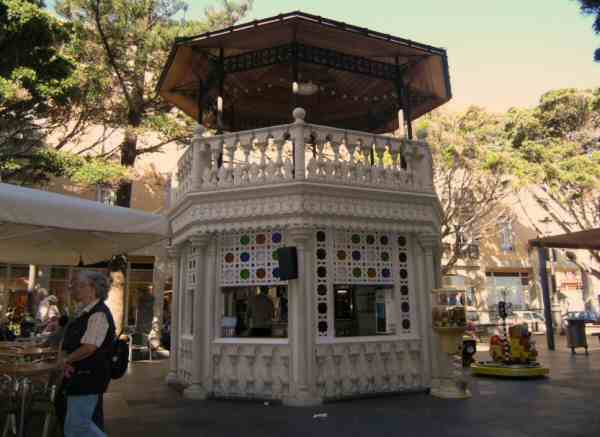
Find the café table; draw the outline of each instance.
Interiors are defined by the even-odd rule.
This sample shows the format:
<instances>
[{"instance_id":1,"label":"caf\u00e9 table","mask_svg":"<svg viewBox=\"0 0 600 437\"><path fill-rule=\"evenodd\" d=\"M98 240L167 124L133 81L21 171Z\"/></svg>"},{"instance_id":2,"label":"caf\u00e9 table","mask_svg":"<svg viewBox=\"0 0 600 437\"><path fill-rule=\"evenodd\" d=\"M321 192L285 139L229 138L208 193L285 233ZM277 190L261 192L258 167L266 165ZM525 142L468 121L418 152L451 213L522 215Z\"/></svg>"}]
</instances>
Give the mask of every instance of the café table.
<instances>
[{"instance_id":1,"label":"caf\u00e9 table","mask_svg":"<svg viewBox=\"0 0 600 437\"><path fill-rule=\"evenodd\" d=\"M25 421L25 415L27 398L32 384L32 379L45 377L49 377L51 373L59 370L61 364L55 360L53 361L46 361L30 363L8 363L0 364L0 375L5 375L14 380L15 384L15 390L20 394L20 407L19 405L20 414L18 432L18 437L23 437Z\"/></svg>"},{"instance_id":2,"label":"caf\u00e9 table","mask_svg":"<svg viewBox=\"0 0 600 437\"><path fill-rule=\"evenodd\" d=\"M27 358L34 359L39 358L50 357L55 356L58 352L56 348L46 347L30 346L25 347L0 348L0 359L14 358L12 359Z\"/></svg>"}]
</instances>

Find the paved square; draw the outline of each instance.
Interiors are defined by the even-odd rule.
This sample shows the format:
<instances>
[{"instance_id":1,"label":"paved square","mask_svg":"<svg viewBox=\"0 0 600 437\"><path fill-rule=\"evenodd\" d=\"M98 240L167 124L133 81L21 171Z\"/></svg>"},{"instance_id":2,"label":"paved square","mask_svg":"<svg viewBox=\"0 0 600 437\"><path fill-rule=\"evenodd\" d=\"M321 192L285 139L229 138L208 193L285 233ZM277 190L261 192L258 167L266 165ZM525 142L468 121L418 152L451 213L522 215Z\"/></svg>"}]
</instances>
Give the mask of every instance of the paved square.
<instances>
[{"instance_id":1,"label":"paved square","mask_svg":"<svg viewBox=\"0 0 600 437\"><path fill-rule=\"evenodd\" d=\"M550 367L551 377L547 379L523 381L471 378L469 384L474 397L465 401L452 401L437 399L424 394L415 394L331 403L319 407L295 408L245 401L189 401L181 398L180 394L166 387L164 381L167 371L167 362L135 363L127 376L113 383L105 401L108 434L112 436L142 437L169 436L255 436L259 437L282 436L288 437L325 435L330 436L484 436L501 437L542 436L600 436L600 345L591 338L590 356L580 353L573 357L564 345L564 338L558 337L558 352L544 351L545 338L539 337L541 362ZM328 413L326 418L313 418L314 413ZM481 359L487 359L487 353L481 353Z\"/></svg>"}]
</instances>

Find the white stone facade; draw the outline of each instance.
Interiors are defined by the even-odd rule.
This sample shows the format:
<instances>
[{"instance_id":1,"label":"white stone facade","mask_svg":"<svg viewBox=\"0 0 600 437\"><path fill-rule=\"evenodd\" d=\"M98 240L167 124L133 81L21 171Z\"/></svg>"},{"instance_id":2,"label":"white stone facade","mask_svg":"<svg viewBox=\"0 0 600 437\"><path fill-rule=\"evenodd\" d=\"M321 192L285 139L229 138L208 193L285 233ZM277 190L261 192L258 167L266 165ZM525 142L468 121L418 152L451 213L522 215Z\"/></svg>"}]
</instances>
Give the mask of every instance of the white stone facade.
<instances>
[{"instance_id":1,"label":"white stone facade","mask_svg":"<svg viewBox=\"0 0 600 437\"><path fill-rule=\"evenodd\" d=\"M170 213L173 235L170 255L174 268L174 299L172 307L172 345L170 381L187 384L186 395L193 398L228 397L279 399L290 405L314 405L326 400L380 393L426 390L437 373L435 338L430 327L430 290L440 282L440 206L432 187L431 155L425 143L304 124L304 110L296 109L294 124L212 137L197 137L180 162L177 199ZM287 338L222 338L223 295L221 287L244 285L287 284L288 301ZM392 328L387 335L335 337L334 290L335 284L384 284L390 292L386 309ZM299 280L279 281L274 251L283 245L297 247ZM217 167L217 157L223 149L223 166Z\"/></svg>"}]
</instances>

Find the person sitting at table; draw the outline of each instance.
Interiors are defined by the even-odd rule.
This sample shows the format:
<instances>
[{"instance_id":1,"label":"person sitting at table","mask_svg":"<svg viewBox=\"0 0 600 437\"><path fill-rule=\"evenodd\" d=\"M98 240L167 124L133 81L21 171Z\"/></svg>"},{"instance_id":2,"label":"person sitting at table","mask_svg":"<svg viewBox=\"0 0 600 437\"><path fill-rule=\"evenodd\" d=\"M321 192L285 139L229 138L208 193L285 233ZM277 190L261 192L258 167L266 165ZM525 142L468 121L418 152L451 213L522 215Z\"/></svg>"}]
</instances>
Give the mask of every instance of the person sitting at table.
<instances>
[{"instance_id":1,"label":"person sitting at table","mask_svg":"<svg viewBox=\"0 0 600 437\"><path fill-rule=\"evenodd\" d=\"M52 318L46 326L46 332L49 334L42 344L43 346L48 347L52 347L57 348L60 344L63 339L69 319L67 316L62 316L59 318ZM54 328L51 331L50 328Z\"/></svg>"},{"instance_id":2,"label":"person sitting at table","mask_svg":"<svg viewBox=\"0 0 600 437\"><path fill-rule=\"evenodd\" d=\"M81 271L73 287L73 298L81 304L82 308L77 317L68 324L63 341L63 349L66 353L64 387L67 398L67 408L64 426L65 437L107 436L93 419L101 407L102 395L106 390L110 381L110 356L113 342L116 336L113 316L105 303L110 287L109 279L101 273L90 271Z\"/></svg>"},{"instance_id":3,"label":"person sitting at table","mask_svg":"<svg viewBox=\"0 0 600 437\"><path fill-rule=\"evenodd\" d=\"M50 294L42 300L38 306L36 318L41 324L46 324L51 318L56 317L60 317L60 312L58 306L58 298L55 294Z\"/></svg>"}]
</instances>

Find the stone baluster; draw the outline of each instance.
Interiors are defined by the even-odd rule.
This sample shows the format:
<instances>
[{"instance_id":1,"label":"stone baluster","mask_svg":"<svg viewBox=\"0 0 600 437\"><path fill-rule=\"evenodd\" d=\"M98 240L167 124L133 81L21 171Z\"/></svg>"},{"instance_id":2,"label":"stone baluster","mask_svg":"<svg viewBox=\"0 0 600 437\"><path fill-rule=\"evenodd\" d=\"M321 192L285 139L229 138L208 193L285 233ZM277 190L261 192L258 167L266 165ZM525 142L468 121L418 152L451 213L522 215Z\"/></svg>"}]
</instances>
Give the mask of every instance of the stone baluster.
<instances>
[{"instance_id":1,"label":"stone baluster","mask_svg":"<svg viewBox=\"0 0 600 437\"><path fill-rule=\"evenodd\" d=\"M368 184L370 181L370 144L364 141L364 139L360 138L359 141L358 155L359 155L357 162L357 179L359 184Z\"/></svg>"},{"instance_id":2,"label":"stone baluster","mask_svg":"<svg viewBox=\"0 0 600 437\"><path fill-rule=\"evenodd\" d=\"M268 178L267 163L267 151L269 144L269 138L267 138L263 141L259 141L257 145L259 150L260 156L260 163L258 167L260 173L259 180L254 181L263 183L267 182Z\"/></svg>"},{"instance_id":3,"label":"stone baluster","mask_svg":"<svg viewBox=\"0 0 600 437\"><path fill-rule=\"evenodd\" d=\"M186 168L185 175L191 173L191 189L195 191L202 189L202 177L206 168L209 164L206 158L206 154L204 148L204 138L203 136L205 129L203 125L197 124L193 135L191 144L192 150L192 158L191 167L188 171Z\"/></svg>"},{"instance_id":4,"label":"stone baluster","mask_svg":"<svg viewBox=\"0 0 600 437\"><path fill-rule=\"evenodd\" d=\"M221 150L221 144L219 139L211 139L210 143L211 161L210 166L205 168L203 180L203 184L204 188L209 189L216 187L218 179L218 175L217 164L219 154Z\"/></svg>"},{"instance_id":5,"label":"stone baluster","mask_svg":"<svg viewBox=\"0 0 600 437\"><path fill-rule=\"evenodd\" d=\"M348 165L349 173L348 175L350 182L358 182L359 176L358 168L360 164L359 161L355 158L356 150L360 147L359 140L355 141L348 137L346 144L349 154L349 158Z\"/></svg>"},{"instance_id":6,"label":"stone baluster","mask_svg":"<svg viewBox=\"0 0 600 437\"><path fill-rule=\"evenodd\" d=\"M332 179L340 180L344 178L341 173L342 167L340 160L340 151L341 143L337 141L333 140L329 142L334 155L333 160L331 164L331 175Z\"/></svg>"},{"instance_id":7,"label":"stone baluster","mask_svg":"<svg viewBox=\"0 0 600 437\"><path fill-rule=\"evenodd\" d=\"M247 141L243 142L241 146L243 150L244 156L244 170L242 176L242 183L247 184L250 182L250 166L251 168L250 159L250 154L253 147L254 138L252 137Z\"/></svg>"},{"instance_id":8,"label":"stone baluster","mask_svg":"<svg viewBox=\"0 0 600 437\"><path fill-rule=\"evenodd\" d=\"M226 169L224 176L225 180L220 181L223 186L230 186L234 184L234 176L235 164L234 159L236 147L237 138L230 138L224 145L224 149L225 153L223 159L224 159L222 167ZM225 165L225 158L229 159L228 165Z\"/></svg>"},{"instance_id":9,"label":"stone baluster","mask_svg":"<svg viewBox=\"0 0 600 437\"><path fill-rule=\"evenodd\" d=\"M327 161L324 153L325 145L328 139L322 139L316 138L315 143L316 148L317 152L317 174L319 179L327 179Z\"/></svg>"},{"instance_id":10,"label":"stone baluster","mask_svg":"<svg viewBox=\"0 0 600 437\"><path fill-rule=\"evenodd\" d=\"M387 170L386 175L386 179L390 185L394 185L398 183L398 176L400 175L401 171L399 159L399 144L395 139L390 142L390 151L392 162L391 167Z\"/></svg>"},{"instance_id":11,"label":"stone baluster","mask_svg":"<svg viewBox=\"0 0 600 437\"><path fill-rule=\"evenodd\" d=\"M235 154L237 150L243 151L241 144L240 139L236 137L234 144L234 149L232 157L233 173L233 182L234 186L239 186L243 184L244 171L245 167L245 163L241 163L235 164Z\"/></svg>"},{"instance_id":12,"label":"stone baluster","mask_svg":"<svg viewBox=\"0 0 600 437\"><path fill-rule=\"evenodd\" d=\"M413 162L413 176L416 180L416 183L423 189L429 191L434 191L433 176L433 161L431 151L429 145L423 141L417 141L415 144L415 154Z\"/></svg>"},{"instance_id":13,"label":"stone baluster","mask_svg":"<svg viewBox=\"0 0 600 437\"><path fill-rule=\"evenodd\" d=\"M384 174L385 176L384 162L384 158L383 160L385 149L386 151L387 140L380 138L375 138L374 144L374 148L376 156L376 168L374 169L374 173L375 177L373 182L378 185L382 185L385 183Z\"/></svg>"},{"instance_id":14,"label":"stone baluster","mask_svg":"<svg viewBox=\"0 0 600 437\"><path fill-rule=\"evenodd\" d=\"M292 114L294 118L294 123L290 130L291 135L294 146L294 179L301 180L306 179L305 162L305 146L306 142L305 123L306 111L302 108L295 108Z\"/></svg>"},{"instance_id":15,"label":"stone baluster","mask_svg":"<svg viewBox=\"0 0 600 437\"><path fill-rule=\"evenodd\" d=\"M222 160L221 165L218 169L217 174L218 178L217 185L220 187L225 187L229 185L228 180L229 171L229 167L225 163L226 156L225 155L225 149L228 143L225 142L223 138L219 141L220 147Z\"/></svg>"},{"instance_id":16,"label":"stone baluster","mask_svg":"<svg viewBox=\"0 0 600 437\"><path fill-rule=\"evenodd\" d=\"M404 173L405 177L405 181L408 185L412 185L414 181L414 166L415 152L414 147L411 141L407 140L403 140L401 148L401 157L405 160L406 164L406 169Z\"/></svg>"},{"instance_id":17,"label":"stone baluster","mask_svg":"<svg viewBox=\"0 0 600 437\"><path fill-rule=\"evenodd\" d=\"M275 172L273 178L277 180L284 179L285 177L284 171L283 154L283 149L286 142L285 138L280 138L273 140L276 149L276 153Z\"/></svg>"}]
</instances>

